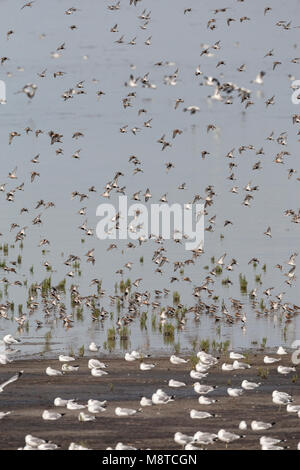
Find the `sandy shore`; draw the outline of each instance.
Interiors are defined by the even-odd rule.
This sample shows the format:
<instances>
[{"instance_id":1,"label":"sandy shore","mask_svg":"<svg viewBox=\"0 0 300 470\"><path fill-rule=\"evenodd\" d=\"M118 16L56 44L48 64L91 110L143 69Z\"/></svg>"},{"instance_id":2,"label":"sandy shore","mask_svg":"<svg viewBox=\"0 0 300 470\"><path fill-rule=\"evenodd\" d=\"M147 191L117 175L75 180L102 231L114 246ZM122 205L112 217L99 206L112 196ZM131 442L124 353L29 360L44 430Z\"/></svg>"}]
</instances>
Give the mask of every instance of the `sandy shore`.
<instances>
[{"instance_id":1,"label":"sandy shore","mask_svg":"<svg viewBox=\"0 0 300 470\"><path fill-rule=\"evenodd\" d=\"M24 370L23 378L6 387L0 395L0 411L13 411L0 422L0 449L15 449L24 446L24 435L31 434L52 441L66 449L71 442L81 443L93 449L105 449L109 446L113 447L120 441L134 446L139 449L147 448L168 450L181 448L174 441L174 433L178 431L192 435L198 430L216 432L221 428L246 435L244 439L232 443L229 447L233 449L259 449L259 436L266 435L286 440L285 446L295 450L300 439L300 420L295 413L287 413L285 406L281 409L272 403L271 394L275 389L291 393L296 404L300 404L300 393L299 380L292 380L293 373L285 377L277 373L277 365L266 366L263 362L264 353L251 354L246 359L252 365L251 369L232 372L222 372L219 365L223 362L229 362L228 357L221 357L218 365L211 369L207 378L200 382L219 386L210 396L220 401L210 406L199 405L198 396L194 391L192 385L195 381L189 376L190 364L172 365L168 358L150 358L158 365L151 371L139 371L139 361L131 363L126 362L122 359L106 359L109 375L100 378L92 377L87 366L88 358L79 359L74 362L80 366L78 372L70 372L61 377L48 377L45 372L47 366L60 369L62 364L57 360L23 360L0 366L0 383L17 371ZM91 398L108 401L107 411L98 415L96 422L78 422L79 411L70 411L64 408L54 408L53 401L55 397L70 399L75 398L82 404ZM139 401L142 396L150 397L157 388L161 388L170 394L176 395L175 401L163 406L145 407L143 411L130 418L115 416L114 412L116 405L139 409ZM232 398L226 394L227 387L239 386L244 378L263 383L257 391L246 391L241 398ZM241 433L237 427L242 419L248 422L254 419L276 423L271 430L263 432L255 432L250 429ZM54 409L66 413L59 421L44 421L41 417L43 409ZM215 413L220 417L197 420L190 418L189 413L191 409L203 410ZM179 389L169 388L168 383L170 378L185 382L187 386ZM281 365L291 365L290 355L281 357ZM225 449L225 443L217 442L210 449ZM258 375L262 368L269 371L265 378Z\"/></svg>"}]
</instances>

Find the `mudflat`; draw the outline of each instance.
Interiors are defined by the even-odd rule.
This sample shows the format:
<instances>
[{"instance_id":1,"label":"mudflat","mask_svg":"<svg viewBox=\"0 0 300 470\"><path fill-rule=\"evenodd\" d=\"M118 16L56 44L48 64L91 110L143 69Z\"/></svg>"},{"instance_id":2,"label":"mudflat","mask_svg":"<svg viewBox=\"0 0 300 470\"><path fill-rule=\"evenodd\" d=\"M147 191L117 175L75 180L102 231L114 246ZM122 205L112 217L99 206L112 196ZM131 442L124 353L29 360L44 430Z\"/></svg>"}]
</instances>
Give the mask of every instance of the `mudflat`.
<instances>
[{"instance_id":1,"label":"mudflat","mask_svg":"<svg viewBox=\"0 0 300 470\"><path fill-rule=\"evenodd\" d=\"M55 442L62 449L67 449L72 441L96 450L114 446L119 442L131 445L139 449L160 449L164 450L181 449L174 441L174 434L179 431L185 434L192 435L198 431L218 432L221 428L246 436L228 445L229 449L259 449L259 438L264 435L286 440L282 446L295 450L300 439L300 420L296 413L288 413L283 405L280 410L272 401L272 390L278 390L288 392L293 396L295 404L300 404L300 390L297 372L284 376L277 372L278 363L267 365L263 363L264 352L252 353L246 355L246 361L251 365L250 369L227 372L221 370L221 363L229 361L228 356L221 356L217 365L211 368L207 377L199 382L218 386L209 396L219 401L208 406L198 404L198 397L193 388L194 381L190 376L192 361L178 365L171 364L169 358L149 358L157 365L150 371L140 371L139 361L127 362L123 359L100 358L108 365L107 369L108 375L98 378L92 376L88 367L88 358L81 358L72 363L80 365L78 372L66 372L63 376L49 377L45 372L47 366L61 370L61 363L57 360L23 360L0 366L0 384L18 371L23 370L23 375L18 381L8 385L0 395L0 411L11 411L11 414L2 418L0 426L0 449L17 449L24 446L24 436L30 434ZM106 411L96 415L96 420L91 422L79 422L78 417L80 410L73 411L65 408L54 407L53 401L57 397L74 400L85 405L88 399L108 400ZM142 396L150 397L159 387L171 395L175 395L174 401L162 406L155 405L141 408L140 401ZM228 397L227 387L239 387L244 379L261 383L260 387L253 391L245 391L241 397L236 398ZM257 432L251 431L250 424L252 420L275 423L271 429ZM120 417L115 415L116 406L138 409L142 410L132 417ZM54 421L46 421L42 419L42 414L45 409L66 413L61 419ZM218 416L205 419L190 419L190 409L207 411ZM168 387L168 383L171 378L186 383L186 387L176 388ZM207 449L226 449L225 443L217 441ZM290 355L281 357L280 364L291 366ZM241 432L238 427L241 420L246 420L249 429Z\"/></svg>"}]
</instances>

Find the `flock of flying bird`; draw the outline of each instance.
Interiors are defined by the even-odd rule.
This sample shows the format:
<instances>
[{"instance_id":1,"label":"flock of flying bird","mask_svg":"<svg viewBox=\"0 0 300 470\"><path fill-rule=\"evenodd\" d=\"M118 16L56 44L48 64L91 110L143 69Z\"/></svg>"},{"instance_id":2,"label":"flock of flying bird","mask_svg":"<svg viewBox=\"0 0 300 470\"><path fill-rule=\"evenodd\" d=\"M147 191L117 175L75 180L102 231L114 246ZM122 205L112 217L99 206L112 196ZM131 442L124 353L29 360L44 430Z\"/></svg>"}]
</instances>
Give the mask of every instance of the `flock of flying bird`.
<instances>
[{"instance_id":1,"label":"flock of flying bird","mask_svg":"<svg viewBox=\"0 0 300 470\"><path fill-rule=\"evenodd\" d=\"M103 306L105 298L111 304L121 306L115 324L117 331L139 318L142 309L151 308L163 326L171 318L176 318L178 327L184 328L188 315L193 314L196 321L205 313L216 321L231 324L240 323L245 330L247 322L245 302L231 297L221 305L214 289L220 271L231 273L239 263L225 253L213 261L209 271L200 282L184 272L190 267L198 266L205 249L201 245L191 251L190 256L173 261L173 272L169 280L164 268L171 265L171 256L167 257L167 244L161 237L150 234L149 239L139 235L136 243L129 241L122 252L122 256L151 241L158 245L152 256L155 274L160 276L159 282L168 281L169 285L153 291L138 289L144 278L139 277L117 294L107 295L102 286L102 278L92 278L90 287L96 286L97 291L84 296L73 278L79 283L77 264L81 262L81 253L70 253L63 262L65 277L71 279L70 296L72 305L89 310L92 322L104 322L109 316L109 308ZM250 210L260 186L251 183L257 172L263 169L265 154L274 153L273 165L284 165L292 154L288 151L289 135L285 130L277 134L273 131L266 136L264 145L237 145L224 154L228 167L229 192L235 197L240 197L245 210ZM75 324L74 314L67 309L65 297L59 287L52 285L45 293L42 282L36 282L29 287L21 278L21 267L18 261L5 259L1 267L6 275L0 279L5 288L17 286L26 290L28 295L27 307L28 313L21 311L15 318L20 336L34 313L43 312L35 321L37 329L61 321L66 331ZM257 104L252 87L262 87L267 76L286 64L277 59L275 49L262 53L268 70L272 72L259 71L250 86L225 81L219 70L227 66L225 60L217 58L215 76L207 76L200 65L195 65L191 79L200 81L201 91L213 87L214 91L206 97L210 103L219 102L224 105L240 104L243 113ZM13 211L13 203L22 199L24 203L6 235L9 243L26 244L26 238L34 227L43 228L48 209L55 211L58 201L38 200L33 208L26 207L26 191L29 181L22 181L17 163L0 185L8 211ZM139 76L135 76L136 65L131 65L130 76L124 84L124 95L119 106L125 115L131 107L137 111L138 123L133 125L126 123L119 125L117 133L129 135L132 139L154 127L155 117L151 117L147 109L139 104L143 90L154 90L160 86L151 79L149 71ZM104 185L103 192L93 184L84 192L73 189L70 199L87 204L95 192L102 202L116 195L128 195L132 201L170 203L167 191L154 201L150 188L127 192L124 170L117 170ZM300 310L300 306L284 298L286 291L276 292L274 287L266 287L262 293L259 285L249 292L249 306L260 316L275 314L283 317L286 322L291 322ZM108 10L119 17L109 29L113 36L118 33L122 35L112 41L114 47L135 46L140 40L140 29L146 36L143 40L145 51L152 45L151 24L151 10L139 9L143 0L129 0L129 7L137 7L138 24L135 36L126 38L120 14L125 2L107 4ZM24 129L12 129L7 139L11 150L18 140L33 136L37 141L45 135L57 156L64 157L64 134L59 130L40 129L29 125ZM231 8L217 8L205 27L216 36L220 22L224 22L230 31L235 22L248 23L252 20L246 15L228 16L238 3L239 8L248 6L246 0L236 0ZM214 184L208 184L202 194L194 193L189 206L201 201L204 205L204 213L208 221L205 231L209 233L216 230L217 215L211 215L211 208L219 196ZM212 443L217 439L228 443L241 437L221 429L216 435L203 435L187 436L177 433L174 440L190 450L194 445ZM195 298L192 306L162 304L170 294L170 286L174 283L193 286L191 297ZM273 267L282 274L282 284L285 289L295 287L297 251L291 247L290 257ZM161 151L172 155L172 150L185 131L182 125L157 136L155 143L160 145ZM180 67L170 61L160 60L153 64L155 70L175 68L172 72L163 74L162 85L175 88L180 81ZM25 95L29 101L38 100L42 82L50 73L47 67L36 73L37 78L15 93ZM95 228L88 223L88 206L78 209L78 235L89 243L95 235ZM252 167L248 183L242 188L238 186L236 173L243 155L250 159L251 153L257 160ZM180 123L180 110L197 118L201 111L200 106L188 103L183 97L176 95L170 111L177 114ZM105 412L105 403L92 400L86 405L76 404L74 400L57 401L68 409L87 409L91 413ZM59 99L65 103L87 93L85 80L80 80L62 93ZM200 60L221 55L223 46L221 40L212 40L211 44L201 44ZM204 377L215 359L201 351L199 369L191 371L192 377L199 380ZM56 267L43 257L52 251L51 240L42 235L38 244L43 251L41 257L43 267L48 272L55 272ZM30 157L29 185L37 185L42 175L39 170L40 154ZM174 399L159 389L150 400L144 397L141 406L166 403ZM25 440L27 448L55 448L55 445L29 435ZM12 303L8 299L0 305L0 326L6 330L5 322L9 320ZM135 155L129 155L128 160L136 177L144 172L142 159ZM99 264L96 249L91 246L83 255L91 270ZM284 33L300 27L291 21L276 20L273 25ZM63 61L64 52L73 44L62 42L51 54L51 59ZM214 403L204 395L212 391L196 382L194 391L200 394L199 403L204 404ZM290 208L283 215L290 219L291 227L300 222L300 208ZM260 386L243 382L240 389L228 389L228 395L237 397L246 390ZM128 260L114 273L122 277L136 267L132 261ZM288 168L282 177L293 182L300 181L297 168ZM104 365L96 360L96 367L89 363L92 375L99 377L106 374ZM138 223L138 210L127 229L136 235L142 227ZM79 18L83 8L71 7L61 13L69 17ZM77 370L70 363L74 358L62 355L63 372ZM101 105L109 95L109 90L97 89L94 97ZM170 159L161 165L161 172L176 172L176 164ZM300 114L294 114L290 117L297 136L300 136ZM207 138L220 132L218 125L207 122L206 129ZM86 135L82 129L73 129L72 142L83 141ZM273 399L291 406L292 398L274 392ZM173 232L174 246L181 248L186 235ZM262 448L277 447L278 443L263 436L260 441ZM117 212L108 231L119 228L123 214ZM58 419L64 414L45 410L42 419ZM214 416L209 413L192 410L191 418L204 418ZM54 80L67 75L62 66L51 73ZM265 99L266 112L276 104L276 95ZM29 1L22 6L22 14L36 6L39 1ZM213 158L210 151L202 148L199 155L201 161ZM272 239L272 226L267 226L260 232L266 239ZM9 350L0 355L0 365L11 361ZM273 14L272 7L261 7L261 15L267 18ZM118 416L135 414L137 410L115 409ZM7 333L3 340L6 347L18 340ZM0 386L1 393L8 384L22 376L22 371ZM88 421L96 418L80 410L79 420ZM11 58L3 55L0 59L4 71L9 65ZM12 41L18 32L11 28L6 34L7 42ZM107 247L108 252L118 251L119 245L117 240ZM296 78L291 72L288 76L291 92L296 89L293 83ZM182 15L192 17L195 8L183 8ZM77 148L71 156L76 160L81 159L82 148ZM262 260L255 256L247 262L255 266L262 264ZM241 78L248 65L242 63L236 70ZM235 225L231 219L225 218L221 229ZM222 370L234 370L238 357L232 365L223 364ZM300 57L291 57L288 62L294 66L300 63ZM62 372L47 368L47 375L61 375ZM182 183L176 188L182 192L188 189L188 183ZM80 24L71 24L68 29L75 32L80 29ZM141 362L141 370L149 370L154 366ZM268 429L270 423L258 423L259 429ZM142 359L127 353L125 360ZM288 373L287 369L278 365L278 373ZM261 295L268 303L259 306ZM90 351L98 351L96 344L90 346ZM225 284L230 287L232 280L228 277ZM92 83L97 86L98 80L93 78ZM185 386L174 382L173 387ZM258 426L255 420L250 426ZM70 447L77 448L73 442ZM7 72L9 78L13 73ZM36 259L34 265L41 261Z\"/></svg>"}]
</instances>

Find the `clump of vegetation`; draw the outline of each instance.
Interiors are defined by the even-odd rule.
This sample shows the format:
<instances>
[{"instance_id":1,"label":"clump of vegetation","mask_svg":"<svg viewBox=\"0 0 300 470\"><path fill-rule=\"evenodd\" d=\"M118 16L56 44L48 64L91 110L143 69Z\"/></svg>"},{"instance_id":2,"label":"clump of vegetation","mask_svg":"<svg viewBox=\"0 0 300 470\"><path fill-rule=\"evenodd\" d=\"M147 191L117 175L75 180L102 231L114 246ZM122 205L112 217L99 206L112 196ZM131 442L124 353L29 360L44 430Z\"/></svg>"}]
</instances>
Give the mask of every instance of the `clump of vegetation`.
<instances>
[{"instance_id":1,"label":"clump of vegetation","mask_svg":"<svg viewBox=\"0 0 300 470\"><path fill-rule=\"evenodd\" d=\"M156 325L156 315L154 314L152 314L151 319L152 331L155 332L157 328Z\"/></svg>"},{"instance_id":2,"label":"clump of vegetation","mask_svg":"<svg viewBox=\"0 0 300 470\"><path fill-rule=\"evenodd\" d=\"M175 330L174 326L170 323L165 323L163 328L163 332L164 336L174 336L174 332Z\"/></svg>"},{"instance_id":3,"label":"clump of vegetation","mask_svg":"<svg viewBox=\"0 0 300 470\"><path fill-rule=\"evenodd\" d=\"M107 335L107 340L110 341L114 341L116 338L116 331L114 327L109 329L108 328Z\"/></svg>"},{"instance_id":4,"label":"clump of vegetation","mask_svg":"<svg viewBox=\"0 0 300 470\"><path fill-rule=\"evenodd\" d=\"M209 351L210 345L210 341L209 339L205 339L204 341L204 339L200 341L200 350L207 352Z\"/></svg>"},{"instance_id":5,"label":"clump of vegetation","mask_svg":"<svg viewBox=\"0 0 300 470\"><path fill-rule=\"evenodd\" d=\"M173 325L170 323L165 323L163 327L163 332L164 342L167 344L173 344L174 342L175 329Z\"/></svg>"},{"instance_id":6,"label":"clump of vegetation","mask_svg":"<svg viewBox=\"0 0 300 470\"><path fill-rule=\"evenodd\" d=\"M240 289L241 293L247 293L247 287L248 283L246 279L246 277L241 274L239 275Z\"/></svg>"},{"instance_id":7,"label":"clump of vegetation","mask_svg":"<svg viewBox=\"0 0 300 470\"><path fill-rule=\"evenodd\" d=\"M123 293L125 292L126 286L124 281L122 280L121 279L119 286L120 292Z\"/></svg>"},{"instance_id":8,"label":"clump of vegetation","mask_svg":"<svg viewBox=\"0 0 300 470\"><path fill-rule=\"evenodd\" d=\"M224 342L220 342L220 343L213 340L211 344L211 346L212 350L217 351L220 353L226 353L228 350L230 345L230 341L228 340Z\"/></svg>"},{"instance_id":9,"label":"clump of vegetation","mask_svg":"<svg viewBox=\"0 0 300 470\"><path fill-rule=\"evenodd\" d=\"M147 312L142 312L140 319L140 326L141 330L147 329Z\"/></svg>"},{"instance_id":10,"label":"clump of vegetation","mask_svg":"<svg viewBox=\"0 0 300 470\"><path fill-rule=\"evenodd\" d=\"M264 349L265 349L267 341L267 339L265 336L263 339L262 337L261 348Z\"/></svg>"},{"instance_id":11,"label":"clump of vegetation","mask_svg":"<svg viewBox=\"0 0 300 470\"><path fill-rule=\"evenodd\" d=\"M215 269L216 275L221 275L223 271L221 267L222 266L217 265Z\"/></svg>"},{"instance_id":12,"label":"clump of vegetation","mask_svg":"<svg viewBox=\"0 0 300 470\"><path fill-rule=\"evenodd\" d=\"M83 321L83 308L82 306L78 306L76 310L76 317L78 321Z\"/></svg>"},{"instance_id":13,"label":"clump of vegetation","mask_svg":"<svg viewBox=\"0 0 300 470\"><path fill-rule=\"evenodd\" d=\"M127 350L129 345L128 340L129 342L129 330L127 326L123 326L119 331L120 343L120 347L123 349Z\"/></svg>"},{"instance_id":14,"label":"clump of vegetation","mask_svg":"<svg viewBox=\"0 0 300 470\"><path fill-rule=\"evenodd\" d=\"M180 295L176 290L173 294L173 304L177 305L178 304L180 303Z\"/></svg>"},{"instance_id":15,"label":"clump of vegetation","mask_svg":"<svg viewBox=\"0 0 300 470\"><path fill-rule=\"evenodd\" d=\"M174 344L174 350L175 354L179 354L180 352L180 343L178 340L178 342Z\"/></svg>"},{"instance_id":16,"label":"clump of vegetation","mask_svg":"<svg viewBox=\"0 0 300 470\"><path fill-rule=\"evenodd\" d=\"M84 357L85 349L84 345L83 345L79 348L78 355L80 357Z\"/></svg>"},{"instance_id":17,"label":"clump of vegetation","mask_svg":"<svg viewBox=\"0 0 300 470\"><path fill-rule=\"evenodd\" d=\"M142 255L139 260L140 264L143 264L144 262L144 258Z\"/></svg>"},{"instance_id":18,"label":"clump of vegetation","mask_svg":"<svg viewBox=\"0 0 300 470\"><path fill-rule=\"evenodd\" d=\"M57 290L64 293L66 292L65 288L66 284L66 279L63 279L63 280L59 282L59 283L56 287Z\"/></svg>"},{"instance_id":19,"label":"clump of vegetation","mask_svg":"<svg viewBox=\"0 0 300 470\"><path fill-rule=\"evenodd\" d=\"M50 277L43 280L41 285L42 291L42 295L43 297L47 296L51 288L51 277Z\"/></svg>"},{"instance_id":20,"label":"clump of vegetation","mask_svg":"<svg viewBox=\"0 0 300 470\"><path fill-rule=\"evenodd\" d=\"M190 362L193 368L195 368L197 363L199 362L199 361L198 357L194 354L193 353L190 357Z\"/></svg>"},{"instance_id":21,"label":"clump of vegetation","mask_svg":"<svg viewBox=\"0 0 300 470\"><path fill-rule=\"evenodd\" d=\"M73 264L73 269L78 271L80 268L80 262L79 261L75 261Z\"/></svg>"},{"instance_id":22,"label":"clump of vegetation","mask_svg":"<svg viewBox=\"0 0 300 470\"><path fill-rule=\"evenodd\" d=\"M44 338L45 338L45 342L49 342L51 340L52 336L52 335L51 331L49 331L45 333Z\"/></svg>"},{"instance_id":23,"label":"clump of vegetation","mask_svg":"<svg viewBox=\"0 0 300 470\"><path fill-rule=\"evenodd\" d=\"M264 379L267 379L269 375L269 370L270 369L261 367L259 368L258 369L258 376Z\"/></svg>"},{"instance_id":24,"label":"clump of vegetation","mask_svg":"<svg viewBox=\"0 0 300 470\"><path fill-rule=\"evenodd\" d=\"M43 352L46 352L50 350L50 341L52 337L51 331L47 331L49 332L45 333L44 337L45 341Z\"/></svg>"}]
</instances>

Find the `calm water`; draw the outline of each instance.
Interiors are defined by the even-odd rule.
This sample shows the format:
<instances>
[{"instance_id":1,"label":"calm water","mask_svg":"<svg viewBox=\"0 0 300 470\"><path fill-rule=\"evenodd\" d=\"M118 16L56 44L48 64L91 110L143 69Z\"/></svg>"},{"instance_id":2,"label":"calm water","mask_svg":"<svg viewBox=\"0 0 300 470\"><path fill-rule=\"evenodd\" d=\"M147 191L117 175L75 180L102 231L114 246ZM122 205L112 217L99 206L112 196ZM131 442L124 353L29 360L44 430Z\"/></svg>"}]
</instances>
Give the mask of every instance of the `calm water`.
<instances>
[{"instance_id":1,"label":"calm water","mask_svg":"<svg viewBox=\"0 0 300 470\"><path fill-rule=\"evenodd\" d=\"M175 330L174 344L166 344L159 328L159 314L150 307L140 309L147 312L146 328L141 329L139 317L129 326L129 341L121 342L117 334L114 351L129 348L170 352L179 342L181 350L190 349L195 341L209 338L218 342L230 341L233 348L252 347L267 337L267 346L288 345L300 336L300 320L296 315L288 324L281 312L258 316L249 304L249 296L240 292L239 273L247 276L248 292L257 286L257 299L267 301L264 290L273 286L272 299L280 292L285 292L283 301L300 306L298 268L292 288L285 283L289 256L299 250L299 226L283 215L286 209L299 210L299 127L292 124L292 115L300 111L291 101L291 82L288 73L300 79L299 65L290 61L299 56L297 19L300 12L300 1L271 1L273 10L264 17L262 2L227 2L228 12L216 14L216 30L207 29L207 21L214 16L213 9L223 7L223 1L183 2L178 0L141 2L136 8L121 0L121 10L111 11L106 7L114 2L91 0L73 2L81 10L69 16L63 12L71 5L64 0L38 1L31 7L20 11L21 1L1 0L0 5L1 54L11 59L0 66L0 77L7 85L7 104L0 106L1 184L6 183L5 192L0 192L1 242L13 245L17 231L24 226L28 227L23 249L17 244L0 257L8 267L21 253L22 263L16 268L17 274L1 271L0 277L27 283L27 287L1 285L2 303L14 301L15 311L10 320L0 318L0 336L9 333L19 335L25 343L21 348L22 354L77 349L92 340L101 345L107 340L107 330L116 325L118 313L108 300L121 276L115 272L123 266L124 280L144 278L137 291L151 293L150 302L155 300L154 289L170 288L169 297L160 299L162 305L173 305L172 293L179 291L181 303L188 307L194 305L193 288L202 284L209 271L203 268L227 252L226 266L233 257L239 262L232 272L225 271L215 279L214 294L219 299L214 301L203 294L202 301L219 306L218 315L223 301L229 310L231 297L242 300L247 318L245 329L239 321L232 325L203 314L197 322L189 312L184 330ZM86 218L76 214L81 207L87 207L87 226L94 229L97 223L96 208L100 202L107 202L101 195L107 182L113 178L117 170L125 175L118 180L129 195L149 187L153 196L148 205L167 193L169 202L189 203L197 193L203 196L206 186L213 185L216 194L205 223L216 214L215 232L205 232L205 253L183 272L192 282L170 282L174 260L187 260L192 254L172 241L165 241L166 255L170 262L164 266L162 275L155 273L156 266L151 261L154 250L160 246L151 241L132 249L126 249L127 242L118 240L118 250L106 251L111 241L100 241L95 236L87 237L78 227ZM80 268L74 278L66 280L66 298L62 297L68 313L72 313L69 291L71 284L76 284L82 297L97 292L90 284L92 279L99 278L106 293L99 304L112 313L104 322L93 322L87 309L78 317L75 308L73 327L66 330L61 320L52 316L45 322L42 304L28 319L28 325L18 332L16 320L19 303L27 314L28 286L50 276L53 287L64 279L71 268L63 264L71 252L81 258ZM203 85L203 76L211 76L251 90L253 105L246 110L234 91L231 105L209 99L215 88ZM139 86L133 89L124 86L131 73L137 78L149 73L149 81L157 86L154 90ZM249 181L259 186L249 208L241 205L246 193L243 189ZM86 94L64 101L61 95L82 80ZM163 153L157 141L164 133L168 141L176 127L183 131ZM23 93L16 94L26 83L36 83L38 90L31 101ZM221 50L213 50L213 57L200 56L204 44L213 44L220 40ZM130 155L137 155L144 173L133 175L133 165L127 161ZM63 143L50 146L48 133L50 129L63 135ZM273 130L276 139L282 131L287 133L287 146L266 139ZM145 8L151 11L151 19L145 31L139 27L145 22L137 18ZM4 195L24 181L24 191L16 191L15 202L8 202ZM131 91L137 92L132 107L124 109L121 101ZM275 164L273 159L281 150L290 152L285 165ZM173 73L178 68L177 86L167 86L163 78ZM125 125L142 128L135 137L131 132L122 135L118 129ZM96 265L86 263L85 252L95 248ZM55 208L35 209L38 200L55 202ZM257 150L264 148L264 156L248 149L239 156L238 147L251 145ZM74 190L88 194L89 198L81 202L70 197ZM32 132L27 137L24 130L27 126L45 131L37 139ZM262 69L266 74L263 85L250 83ZM292 21L292 28L286 31L274 24L280 20ZM188 105L200 106L200 112L193 115L181 111ZM238 164L234 171L236 181L229 181L229 160ZM57 60L50 56L65 41L65 49ZM44 254L38 244L43 237L51 241ZM261 260L256 270L247 262L254 256ZM17 131L22 134L7 145L10 131ZM18 180L10 180L7 176L17 165ZM41 212L43 225L33 226L31 222ZM265 101L274 95L276 105L266 108ZM176 98L183 98L184 102L175 112L174 105ZM84 137L76 141L71 136L77 131L84 133ZM41 162L36 166L29 161L39 153ZM30 173L35 170L41 174L30 184ZM175 168L166 173L165 162L174 162ZM269 225L272 229L272 240L263 234ZM224 156L234 148L235 160L230 160ZM213 123L218 130L207 133L206 126ZM262 170L252 170L253 164L261 160ZM234 283L228 287L221 283L227 276ZM236 196L228 191L234 185L240 188ZM151 118L152 129L143 127L143 122ZM292 178L287 179L290 167L298 171ZM203 149L211 153L204 161L200 156ZM117 194L113 192L109 202L117 204ZM53 72L64 71L63 77L53 78ZM114 42L123 34L125 43L120 45ZM98 101L96 93L99 89L106 93ZM228 27L225 20L230 17L237 19ZM46 260L53 268L47 272L43 264ZM199 64L204 75L194 76ZM14 34L6 41L6 32L14 29ZM21 227L10 231L11 223L18 223ZM130 272L124 266L129 261L134 264ZM43 321L42 327L36 330L35 320ZM54 154L58 147L63 148L63 156ZM87 192L92 184L98 189L96 193ZM70 158L80 148L80 159ZM168 65L154 66L159 61L170 61ZM148 113L137 116L140 108L146 108ZM192 7L192 13L183 14L183 8ZM247 64L244 73L236 70L243 64ZM274 267L277 263L283 265L283 273ZM136 46L126 44L136 36ZM274 57L263 57L273 48ZM118 33L109 32L117 22ZM185 181L186 191L176 189ZM274 60L283 63L272 70ZM255 275L261 275L261 285L255 281ZM45 79L37 76L47 68ZM242 16L250 17L250 21L240 22ZM152 35L150 47L143 44ZM74 32L68 27L74 24L79 28ZM24 206L30 212L19 215ZM227 218L234 225L223 226ZM215 68L220 59L226 64ZM183 278L176 270L175 277Z\"/></svg>"}]
</instances>

